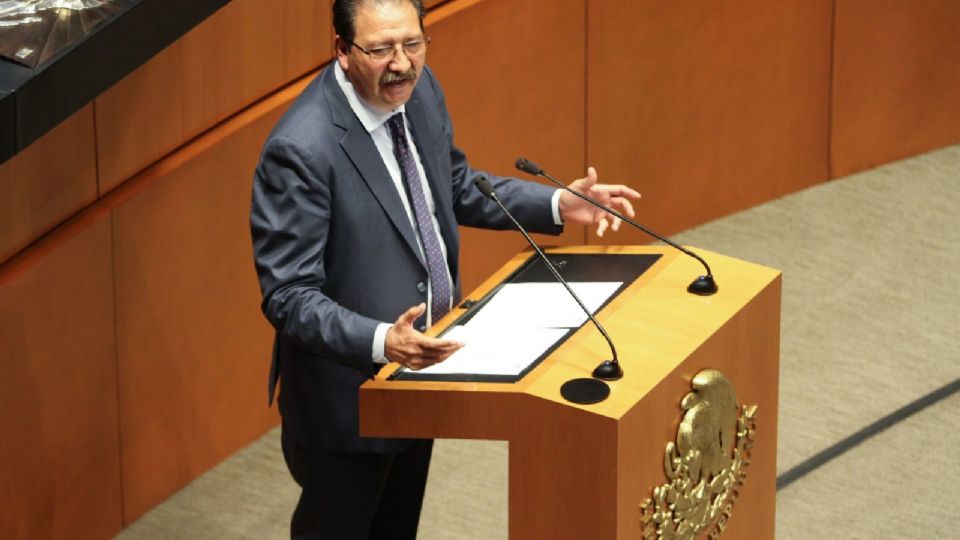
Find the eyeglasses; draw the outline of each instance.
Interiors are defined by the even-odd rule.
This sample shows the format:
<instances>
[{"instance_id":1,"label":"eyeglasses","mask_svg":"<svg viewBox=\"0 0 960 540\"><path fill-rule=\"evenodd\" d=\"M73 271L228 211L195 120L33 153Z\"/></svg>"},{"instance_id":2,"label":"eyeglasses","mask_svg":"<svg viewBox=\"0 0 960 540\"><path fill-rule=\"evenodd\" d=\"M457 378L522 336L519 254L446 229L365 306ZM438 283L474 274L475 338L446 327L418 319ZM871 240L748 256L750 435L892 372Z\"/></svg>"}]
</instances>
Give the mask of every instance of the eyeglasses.
<instances>
[{"instance_id":1,"label":"eyeglasses","mask_svg":"<svg viewBox=\"0 0 960 540\"><path fill-rule=\"evenodd\" d=\"M393 59L399 46L407 56L417 56L425 52L426 47L431 41L429 37L410 41L403 43L397 43L378 47L368 50L353 42L348 42L349 45L355 47L375 61L381 62Z\"/></svg>"}]
</instances>

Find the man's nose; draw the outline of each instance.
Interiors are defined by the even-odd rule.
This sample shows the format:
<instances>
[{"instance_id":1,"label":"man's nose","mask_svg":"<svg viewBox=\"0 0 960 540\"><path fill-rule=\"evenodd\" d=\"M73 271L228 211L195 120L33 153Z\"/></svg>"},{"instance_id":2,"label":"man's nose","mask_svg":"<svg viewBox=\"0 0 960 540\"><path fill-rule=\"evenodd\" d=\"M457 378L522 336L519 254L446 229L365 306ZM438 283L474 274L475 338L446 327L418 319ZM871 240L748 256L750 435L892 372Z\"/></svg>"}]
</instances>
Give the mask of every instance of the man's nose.
<instances>
[{"instance_id":1,"label":"man's nose","mask_svg":"<svg viewBox=\"0 0 960 540\"><path fill-rule=\"evenodd\" d=\"M409 58L405 50L401 44L395 45L394 53L389 66L393 71L402 72L406 72L412 67L412 63Z\"/></svg>"}]
</instances>

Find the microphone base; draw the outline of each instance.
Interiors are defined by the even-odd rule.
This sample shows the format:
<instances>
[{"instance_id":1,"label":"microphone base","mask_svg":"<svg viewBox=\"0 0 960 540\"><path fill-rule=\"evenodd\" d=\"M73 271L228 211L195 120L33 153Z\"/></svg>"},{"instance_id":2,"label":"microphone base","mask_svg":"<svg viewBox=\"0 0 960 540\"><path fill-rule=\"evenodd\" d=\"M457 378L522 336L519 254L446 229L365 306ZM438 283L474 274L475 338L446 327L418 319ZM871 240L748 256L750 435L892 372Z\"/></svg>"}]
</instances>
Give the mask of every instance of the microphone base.
<instances>
[{"instance_id":1,"label":"microphone base","mask_svg":"<svg viewBox=\"0 0 960 540\"><path fill-rule=\"evenodd\" d=\"M609 360L607 360L596 367L592 373L592 376L596 379L608 381L613 381L621 379L623 375L623 371L618 362Z\"/></svg>"},{"instance_id":2,"label":"microphone base","mask_svg":"<svg viewBox=\"0 0 960 540\"><path fill-rule=\"evenodd\" d=\"M568 381L561 386L560 391L562 397L568 401L579 404L592 404L604 401L610 395L610 387L604 382L596 379L586 378L576 378Z\"/></svg>"},{"instance_id":3,"label":"microphone base","mask_svg":"<svg viewBox=\"0 0 960 540\"><path fill-rule=\"evenodd\" d=\"M718 290L718 287L712 275L698 277L695 281L690 284L687 289L688 292L702 296L707 296L715 294Z\"/></svg>"}]
</instances>

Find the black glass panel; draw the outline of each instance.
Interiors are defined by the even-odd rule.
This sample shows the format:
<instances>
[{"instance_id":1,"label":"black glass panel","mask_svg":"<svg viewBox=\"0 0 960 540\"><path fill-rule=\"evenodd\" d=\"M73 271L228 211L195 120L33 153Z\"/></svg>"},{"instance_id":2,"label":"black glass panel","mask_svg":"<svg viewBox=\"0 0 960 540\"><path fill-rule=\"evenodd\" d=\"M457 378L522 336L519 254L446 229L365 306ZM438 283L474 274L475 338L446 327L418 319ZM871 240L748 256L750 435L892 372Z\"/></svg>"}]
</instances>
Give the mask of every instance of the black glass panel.
<instances>
[{"instance_id":1,"label":"black glass panel","mask_svg":"<svg viewBox=\"0 0 960 540\"><path fill-rule=\"evenodd\" d=\"M62 51L76 44L103 23L119 14L134 0L0 0L0 55L15 62L34 68L46 63Z\"/></svg>"}]
</instances>

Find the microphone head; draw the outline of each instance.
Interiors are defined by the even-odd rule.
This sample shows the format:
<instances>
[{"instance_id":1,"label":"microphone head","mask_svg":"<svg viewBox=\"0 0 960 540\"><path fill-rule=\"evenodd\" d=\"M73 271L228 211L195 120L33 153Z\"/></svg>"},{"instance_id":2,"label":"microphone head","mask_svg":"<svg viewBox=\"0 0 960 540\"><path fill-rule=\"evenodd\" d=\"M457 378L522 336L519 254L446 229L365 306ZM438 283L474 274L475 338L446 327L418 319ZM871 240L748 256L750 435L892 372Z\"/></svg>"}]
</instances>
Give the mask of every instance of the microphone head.
<instances>
[{"instance_id":1,"label":"microphone head","mask_svg":"<svg viewBox=\"0 0 960 540\"><path fill-rule=\"evenodd\" d=\"M607 360L597 366L592 373L593 377L600 380L613 381L621 379L624 373L617 360Z\"/></svg>"},{"instance_id":2,"label":"microphone head","mask_svg":"<svg viewBox=\"0 0 960 540\"><path fill-rule=\"evenodd\" d=\"M708 296L714 294L718 291L718 287L712 275L709 274L705 276L700 276L688 286L688 292L702 296Z\"/></svg>"},{"instance_id":3,"label":"microphone head","mask_svg":"<svg viewBox=\"0 0 960 540\"><path fill-rule=\"evenodd\" d=\"M536 164L526 159L521 157L516 160L515 165L516 168L529 174L537 176L543 173L542 169Z\"/></svg>"},{"instance_id":4,"label":"microphone head","mask_svg":"<svg viewBox=\"0 0 960 540\"><path fill-rule=\"evenodd\" d=\"M480 175L473 179L473 182L475 185L482 193L488 197L493 198L495 194L494 188L485 175Z\"/></svg>"}]
</instances>

